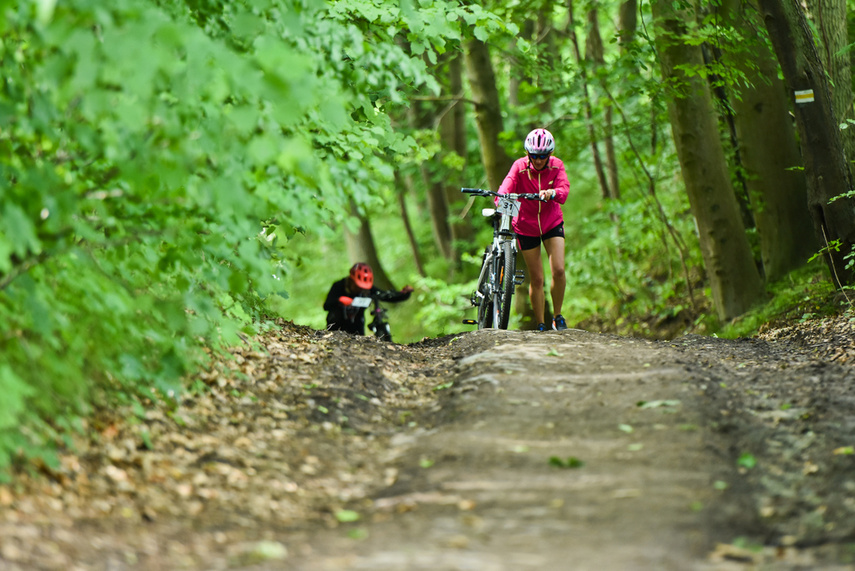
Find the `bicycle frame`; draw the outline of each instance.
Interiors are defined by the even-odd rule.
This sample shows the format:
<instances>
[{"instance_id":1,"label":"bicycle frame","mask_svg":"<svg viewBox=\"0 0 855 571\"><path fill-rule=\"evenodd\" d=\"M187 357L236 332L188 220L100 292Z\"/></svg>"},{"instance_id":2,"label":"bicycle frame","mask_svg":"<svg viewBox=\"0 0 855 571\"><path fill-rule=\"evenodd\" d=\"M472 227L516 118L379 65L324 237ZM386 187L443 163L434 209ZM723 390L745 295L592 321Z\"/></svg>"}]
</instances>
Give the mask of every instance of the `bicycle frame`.
<instances>
[{"instance_id":1,"label":"bicycle frame","mask_svg":"<svg viewBox=\"0 0 855 571\"><path fill-rule=\"evenodd\" d=\"M516 270L517 242L511 228L512 219L519 214L521 199L540 199L537 194L499 194L493 191L462 188L462 192L481 196L498 198L497 208L484 208L481 215L492 217L493 229L493 239L491 245L486 248L476 288L470 300L473 305L478 307L478 320L464 320L464 323L477 324L479 329L488 328L507 329L514 287L523 282L524 272Z\"/></svg>"}]
</instances>

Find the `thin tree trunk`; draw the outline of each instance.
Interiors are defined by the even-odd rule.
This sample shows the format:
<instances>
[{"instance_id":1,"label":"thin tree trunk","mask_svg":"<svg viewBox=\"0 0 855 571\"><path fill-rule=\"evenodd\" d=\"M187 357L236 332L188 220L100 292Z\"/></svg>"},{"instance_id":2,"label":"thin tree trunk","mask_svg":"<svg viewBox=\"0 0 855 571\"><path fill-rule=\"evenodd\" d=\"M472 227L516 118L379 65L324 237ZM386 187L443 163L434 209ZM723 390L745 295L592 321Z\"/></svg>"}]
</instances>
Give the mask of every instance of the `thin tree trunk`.
<instances>
[{"instance_id":1,"label":"thin tree trunk","mask_svg":"<svg viewBox=\"0 0 855 571\"><path fill-rule=\"evenodd\" d=\"M751 252L734 194L718 130L718 124L708 84L696 75L687 75L686 70L703 68L704 63L700 48L678 41L686 33L686 23L669 0L656 0L652 7L657 26L656 43L660 56L663 80L682 87L682 92L669 99L668 105L673 135L690 204L697 223L700 243L718 316L725 322L742 314L763 297L763 285Z\"/></svg>"},{"instance_id":2,"label":"thin tree trunk","mask_svg":"<svg viewBox=\"0 0 855 571\"><path fill-rule=\"evenodd\" d=\"M783 72L787 87L796 99L795 112L808 184L808 206L818 240L825 249L827 263L834 281L838 287L855 283L855 271L846 268L846 256L852 253L855 242L855 204L852 197L845 197L831 202L832 199L852 190L850 174L832 103L831 95L822 62L813 42L813 36L801 7L796 0L759 0L762 16Z\"/></svg>"},{"instance_id":3,"label":"thin tree trunk","mask_svg":"<svg viewBox=\"0 0 855 571\"><path fill-rule=\"evenodd\" d=\"M454 100L450 105L439 114L439 128L441 141L445 152L456 154L462 162L467 157L466 146L465 107L460 101L463 95L462 56L456 52L448 57L447 66L448 89ZM468 242L474 233L471 223L459 216L465 202L460 192L461 185L459 181L455 181L446 176L444 183L444 188L449 211L448 221L451 231L453 260L456 266L459 262L459 248L455 245L460 242Z\"/></svg>"},{"instance_id":4,"label":"thin tree trunk","mask_svg":"<svg viewBox=\"0 0 855 571\"><path fill-rule=\"evenodd\" d=\"M445 188L442 180L438 178L436 174L427 162L419 166L426 192L429 212L434 239L440 254L447 260L452 261L455 257L452 246L452 231L450 223L450 215Z\"/></svg>"},{"instance_id":5,"label":"thin tree trunk","mask_svg":"<svg viewBox=\"0 0 855 571\"><path fill-rule=\"evenodd\" d=\"M610 198L618 200L620 197L619 176L613 137L613 111L610 104L605 108L605 128L604 139L609 182L608 189ZM588 13L588 32L586 44L586 56L593 64L595 71L605 65L604 50L598 22L598 7L595 1ZM606 92L608 87L605 83L605 79L601 76L600 83Z\"/></svg>"},{"instance_id":6,"label":"thin tree trunk","mask_svg":"<svg viewBox=\"0 0 855 571\"><path fill-rule=\"evenodd\" d=\"M375 284L378 288L390 290L395 289L383 268L378 257L368 217L359 213L352 201L350 207L352 216L358 220L358 229L354 232L350 230L345 225L344 234L349 259L352 264L362 262L369 264L373 271Z\"/></svg>"},{"instance_id":7,"label":"thin tree trunk","mask_svg":"<svg viewBox=\"0 0 855 571\"><path fill-rule=\"evenodd\" d=\"M620 4L618 25L619 43L622 53L626 53L627 47L634 41L637 28L637 13L638 7L637 0L625 0Z\"/></svg>"},{"instance_id":8,"label":"thin tree trunk","mask_svg":"<svg viewBox=\"0 0 855 571\"><path fill-rule=\"evenodd\" d=\"M449 220L449 209L442 175L434 165L432 161L425 161L420 164L419 168L426 193L433 237L438 251L446 260L452 261L455 257L452 249L452 231ZM420 130L434 130L439 127L440 119L436 114L434 102L413 101L410 110L410 120L413 127Z\"/></svg>"},{"instance_id":9,"label":"thin tree trunk","mask_svg":"<svg viewBox=\"0 0 855 571\"><path fill-rule=\"evenodd\" d=\"M396 171L395 176L396 185L398 192L396 193L403 223L413 257L413 261L419 274L424 277L426 274L421 259L420 250L413 231L406 203L406 197L407 191L411 191L413 186L411 179L402 175Z\"/></svg>"},{"instance_id":10,"label":"thin tree trunk","mask_svg":"<svg viewBox=\"0 0 855 571\"><path fill-rule=\"evenodd\" d=\"M586 118L586 123L595 169L600 187L602 196L607 199L611 195L599 149L597 144L597 140L593 118L593 114L585 65L581 52L577 35L575 31L575 23L573 7L573 0L568 0L567 4L569 12L569 27L571 42L577 62L580 67L580 75L582 83L582 94L584 103Z\"/></svg>"},{"instance_id":11,"label":"thin tree trunk","mask_svg":"<svg viewBox=\"0 0 855 571\"><path fill-rule=\"evenodd\" d=\"M734 181L734 190L744 225L746 229L754 229L756 225L749 198L740 151L734 118L728 92L720 75L710 72L707 78L712 94L719 104L717 108L721 110L720 119L726 128L733 152L731 170ZM716 64L721 64L722 51L705 43L700 46L705 63L709 70Z\"/></svg>"},{"instance_id":12,"label":"thin tree trunk","mask_svg":"<svg viewBox=\"0 0 855 571\"><path fill-rule=\"evenodd\" d=\"M498 189L510 168L512 161L499 143L499 134L504 130L497 86L488 46L480 40L473 38L465 41L465 59L470 88L475 104L477 129L482 160L489 187L494 190Z\"/></svg>"}]
</instances>

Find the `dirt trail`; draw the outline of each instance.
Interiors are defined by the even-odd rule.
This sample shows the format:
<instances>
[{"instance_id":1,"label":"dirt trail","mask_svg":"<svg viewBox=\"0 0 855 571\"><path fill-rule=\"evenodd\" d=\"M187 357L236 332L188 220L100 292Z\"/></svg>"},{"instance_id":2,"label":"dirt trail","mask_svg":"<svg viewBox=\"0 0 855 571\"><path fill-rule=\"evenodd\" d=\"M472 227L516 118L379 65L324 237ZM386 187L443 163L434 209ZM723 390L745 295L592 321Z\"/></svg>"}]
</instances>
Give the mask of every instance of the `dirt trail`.
<instances>
[{"instance_id":1,"label":"dirt trail","mask_svg":"<svg viewBox=\"0 0 855 571\"><path fill-rule=\"evenodd\" d=\"M458 395L449 402L453 406L437 429L397 439L393 455L399 479L374 502L378 522L366 527L367 540L350 540L339 530L311 540L314 554L295 564L294 569L412 569L534 570L543 569L693 569L706 560L716 540L730 540L710 520L718 497L713 476L721 459L701 441L698 389L671 349L642 341L599 336L577 331L547 334L485 331L474 333L495 340L496 347L461 360L455 375Z\"/></svg>"},{"instance_id":2,"label":"dirt trail","mask_svg":"<svg viewBox=\"0 0 855 571\"><path fill-rule=\"evenodd\" d=\"M174 410L151 410L127 423L118 416L92 427L94 438L37 479L22 474L14 486L0 486L0 571L43 569L83 570L254 569L301 571L367 570L625 570L776 571L855 569L855 371L846 362L855 336L847 319L822 331L834 344L787 332L776 337L730 341L696 336L657 342L570 330L545 333L485 330L402 346L287 324L259 339L261 349L242 348L194 381L207 387L190 393Z\"/></svg>"},{"instance_id":3,"label":"dirt trail","mask_svg":"<svg viewBox=\"0 0 855 571\"><path fill-rule=\"evenodd\" d=\"M764 447L776 438L793 441L814 430L787 421L811 419L802 406L789 413L798 397L787 398L783 370L790 368L795 387L806 381L801 365L816 367L804 355L783 349L777 356L766 342L685 338L675 345L571 331L547 334L483 331L472 334L496 346L461 360L456 368L455 390L436 429L398 439L391 452L398 475L396 484L365 504L375 522L355 529L364 539L355 542L339 530L312 537L291 568L304 570L371 569L445 570L566 569L846 569L852 550L827 547L851 535L852 513L843 509L827 520L828 504L852 501L832 498L835 478L851 469L851 462L821 468L798 456L810 446L793 446L790 453ZM853 435L824 430L825 440L809 453L833 462L833 447ZM770 429L753 419L758 409L771 409ZM837 368L824 376L837 382L850 372ZM820 521L804 525L818 511ZM803 461L817 470L802 470ZM752 393L761 403L750 403Z\"/></svg>"}]
</instances>

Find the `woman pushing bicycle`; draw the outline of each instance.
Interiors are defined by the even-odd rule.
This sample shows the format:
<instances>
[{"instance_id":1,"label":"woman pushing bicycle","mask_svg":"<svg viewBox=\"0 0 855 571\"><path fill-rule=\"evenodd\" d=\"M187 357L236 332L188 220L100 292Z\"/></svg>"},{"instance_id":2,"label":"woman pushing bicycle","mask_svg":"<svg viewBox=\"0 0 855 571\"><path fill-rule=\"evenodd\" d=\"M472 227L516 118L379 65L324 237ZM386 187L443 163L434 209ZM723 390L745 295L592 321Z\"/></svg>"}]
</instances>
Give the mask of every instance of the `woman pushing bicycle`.
<instances>
[{"instance_id":1,"label":"woman pushing bicycle","mask_svg":"<svg viewBox=\"0 0 855 571\"><path fill-rule=\"evenodd\" d=\"M556 145L551 133L541 127L530 132L523 143L527 155L515 161L499 189L498 194L537 193L543 201L521 201L519 215L513 220L513 227L530 279L529 293L538 331L545 331L545 280L540 246L542 242L548 258L552 278L551 293L554 315L551 327L555 330L567 330L566 320L561 314L566 287L564 223L561 206L566 201L569 191L569 183L563 162L552 154Z\"/></svg>"}]
</instances>

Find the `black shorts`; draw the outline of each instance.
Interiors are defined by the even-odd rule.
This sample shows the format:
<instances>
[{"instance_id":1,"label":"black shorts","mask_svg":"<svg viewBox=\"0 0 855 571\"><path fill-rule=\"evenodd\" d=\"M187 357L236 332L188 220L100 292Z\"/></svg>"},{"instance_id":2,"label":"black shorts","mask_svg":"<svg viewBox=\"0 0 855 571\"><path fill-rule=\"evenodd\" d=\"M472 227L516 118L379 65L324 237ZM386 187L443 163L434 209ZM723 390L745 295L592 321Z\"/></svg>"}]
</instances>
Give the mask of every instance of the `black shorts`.
<instances>
[{"instance_id":1,"label":"black shorts","mask_svg":"<svg viewBox=\"0 0 855 571\"><path fill-rule=\"evenodd\" d=\"M540 246L541 242L554 237L564 237L564 224L562 221L561 223L545 233L541 236L527 236L516 234L518 241L519 249L523 251L536 248Z\"/></svg>"}]
</instances>

